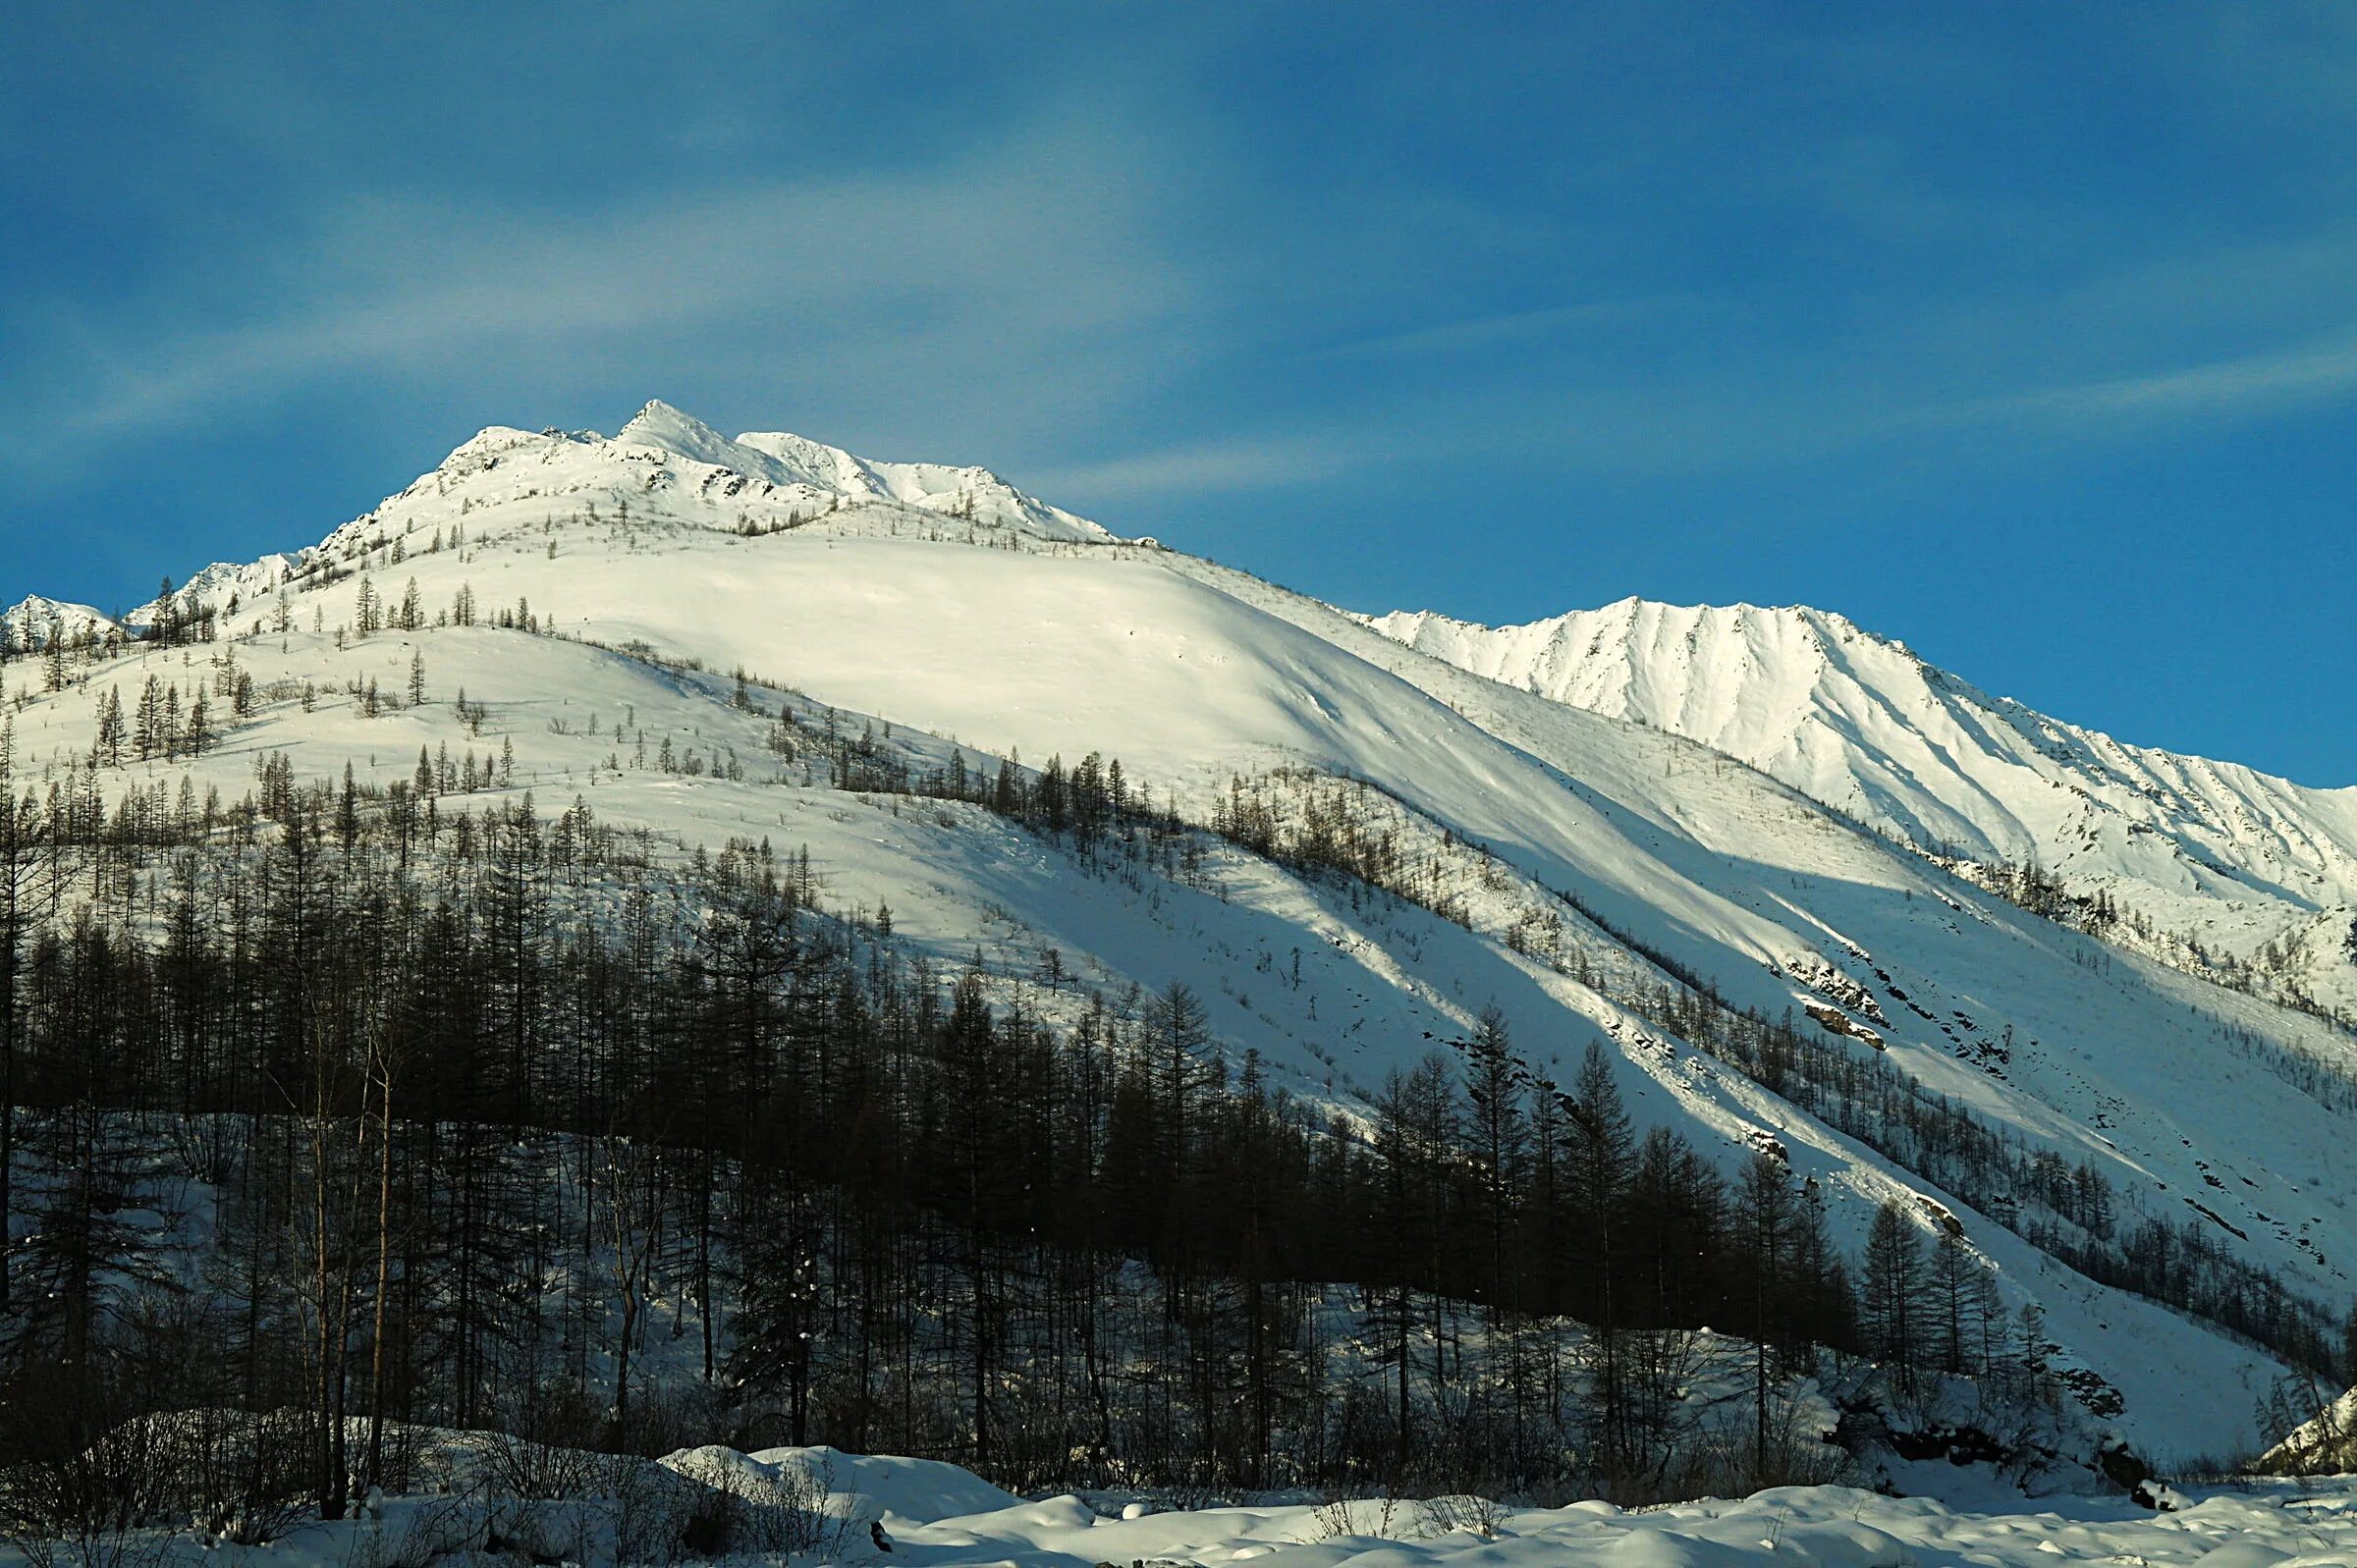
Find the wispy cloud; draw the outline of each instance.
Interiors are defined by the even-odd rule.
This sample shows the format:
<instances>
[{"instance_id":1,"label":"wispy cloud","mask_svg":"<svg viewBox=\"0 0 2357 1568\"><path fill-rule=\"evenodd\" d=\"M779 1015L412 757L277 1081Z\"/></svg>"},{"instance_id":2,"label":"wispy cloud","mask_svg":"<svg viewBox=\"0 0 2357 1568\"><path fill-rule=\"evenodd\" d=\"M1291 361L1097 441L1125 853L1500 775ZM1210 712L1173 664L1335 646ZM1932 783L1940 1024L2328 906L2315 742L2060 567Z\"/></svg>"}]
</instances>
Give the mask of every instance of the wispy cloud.
<instances>
[{"instance_id":1,"label":"wispy cloud","mask_svg":"<svg viewBox=\"0 0 2357 1568\"><path fill-rule=\"evenodd\" d=\"M400 201L356 201L316 219L305 242L286 254L246 258L248 282L223 324L193 325L179 294L96 328L65 309L15 335L42 363L42 376L21 382L15 420L67 443L92 444L203 416L227 402L277 398L350 378L509 377L623 359L661 363L667 343L695 367L773 365L779 379L801 386L925 381L947 388L1019 379L1040 399L1118 396L1106 375L1153 373L1144 355L1074 354L1074 346L1160 332L1168 359L1186 337L1171 329L1197 305L1197 285L1157 243L1110 151L1100 143L1044 132L1015 135L956 164L911 177L746 182L616 201L598 210L521 211Z\"/></svg>"},{"instance_id":2,"label":"wispy cloud","mask_svg":"<svg viewBox=\"0 0 2357 1568\"><path fill-rule=\"evenodd\" d=\"M2170 369L2038 389L1965 406L1966 413L2056 415L2100 420L2158 420L2197 414L2261 413L2301 405L2339 401L2357 392L2357 334L2292 350L2235 355Z\"/></svg>"},{"instance_id":3,"label":"wispy cloud","mask_svg":"<svg viewBox=\"0 0 2357 1568\"><path fill-rule=\"evenodd\" d=\"M1583 327L1616 324L1659 310L1668 300L1596 300L1447 321L1359 339L1327 351L1334 357L1444 354L1498 349L1544 340Z\"/></svg>"},{"instance_id":4,"label":"wispy cloud","mask_svg":"<svg viewBox=\"0 0 2357 1568\"><path fill-rule=\"evenodd\" d=\"M969 457L1016 471L1043 494L1082 501L1298 486L1403 452L1513 473L1765 473L1911 444L1933 461L1958 460L1960 431L2004 428L2091 446L2174 419L2319 405L2357 385L2356 238L2285 225L2274 248L2215 244L2176 227L2106 248L2107 212L1959 177L1914 137L1712 97L1649 137L1541 136L1568 153L1456 181L1396 162L1275 186L1220 99L1208 105L1172 86L1167 42L1114 91L1094 66L1024 97L1028 118L811 162L821 175L789 174L776 125L726 158L712 153L748 122L697 91L634 116L590 173L541 181L440 179L434 198L352 192L230 252L147 269L105 297L69 277L14 296L0 332L0 424L37 438L0 445L0 474L38 488L92 455L286 407L309 391L430 391L488 419L594 418L579 402L734 389L749 418L910 456ZM208 130L300 163L320 89L311 73L280 70L256 95L228 68L196 75ZM1971 95L1991 64L1872 35L1836 78L1875 87L1946 62L1941 94ZM1479 164L1488 143L1451 125L1449 171ZM2251 79L2294 51L2266 28ZM836 110L864 124L881 100L864 87ZM1392 62L1422 80L1422 43ZM1499 145L1532 128L1502 115ZM1480 300L1541 303L1482 315Z\"/></svg>"},{"instance_id":5,"label":"wispy cloud","mask_svg":"<svg viewBox=\"0 0 2357 1568\"><path fill-rule=\"evenodd\" d=\"M1315 482L1344 470L1355 460L1351 445L1334 437L1314 435L1284 435L1215 440L1158 448L1026 475L1026 486L1084 505L1146 498L1173 492L1192 494L1263 489Z\"/></svg>"}]
</instances>

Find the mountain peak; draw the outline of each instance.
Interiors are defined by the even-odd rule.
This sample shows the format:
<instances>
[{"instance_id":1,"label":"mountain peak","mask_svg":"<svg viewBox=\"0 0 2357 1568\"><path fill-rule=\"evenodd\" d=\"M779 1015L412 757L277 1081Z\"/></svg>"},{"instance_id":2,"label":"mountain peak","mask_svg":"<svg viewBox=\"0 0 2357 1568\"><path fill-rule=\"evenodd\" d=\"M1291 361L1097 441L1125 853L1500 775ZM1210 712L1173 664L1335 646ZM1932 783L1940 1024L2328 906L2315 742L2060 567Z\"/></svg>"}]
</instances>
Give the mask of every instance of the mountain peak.
<instances>
[{"instance_id":1,"label":"mountain peak","mask_svg":"<svg viewBox=\"0 0 2357 1568\"><path fill-rule=\"evenodd\" d=\"M54 636L70 641L85 636L102 636L119 622L90 605L55 600L33 593L0 613L0 642L12 648L41 648Z\"/></svg>"},{"instance_id":2,"label":"mountain peak","mask_svg":"<svg viewBox=\"0 0 2357 1568\"><path fill-rule=\"evenodd\" d=\"M1581 709L1670 731L1739 759L1892 838L1945 857L2045 867L2082 896L2121 896L2171 931L2194 932L2205 946L2246 952L2275 939L2297 946L2320 914L2357 899L2357 792L2310 790L2239 766L2139 747L1989 693L1837 613L1805 607L1675 606L1629 599L1519 625L1486 626L1423 611L1367 618L1374 631L1473 674ZM2330 968L2312 981L2320 1002L2346 1007L2357 996L2357 974Z\"/></svg>"},{"instance_id":3,"label":"mountain peak","mask_svg":"<svg viewBox=\"0 0 2357 1568\"><path fill-rule=\"evenodd\" d=\"M986 525L1012 528L1050 540L1105 543L1117 537L1096 523L1037 500L981 465L875 460L813 439L786 431L750 431L729 439L709 425L657 399L649 402L616 437L617 444L647 446L734 471L783 489L798 488L854 501L877 501L960 516Z\"/></svg>"},{"instance_id":4,"label":"mountain peak","mask_svg":"<svg viewBox=\"0 0 2357 1568\"><path fill-rule=\"evenodd\" d=\"M613 438L618 445L651 447L690 460L732 469L773 482L794 482L771 473L763 455L725 438L716 428L661 400L650 400Z\"/></svg>"}]
</instances>

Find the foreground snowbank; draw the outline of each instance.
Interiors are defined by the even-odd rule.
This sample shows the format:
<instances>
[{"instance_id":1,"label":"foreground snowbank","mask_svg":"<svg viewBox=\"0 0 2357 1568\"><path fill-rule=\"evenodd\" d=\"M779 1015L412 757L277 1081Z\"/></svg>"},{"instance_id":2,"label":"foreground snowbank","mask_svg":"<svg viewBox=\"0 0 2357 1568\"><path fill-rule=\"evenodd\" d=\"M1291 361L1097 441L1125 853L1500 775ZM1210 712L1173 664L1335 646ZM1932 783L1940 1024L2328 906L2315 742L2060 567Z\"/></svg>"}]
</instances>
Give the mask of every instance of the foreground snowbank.
<instances>
[{"instance_id":1,"label":"foreground snowbank","mask_svg":"<svg viewBox=\"0 0 2357 1568\"><path fill-rule=\"evenodd\" d=\"M1001 1563L1051 1565L1175 1561L1209 1565L1255 1558L1255 1568L1400 1568L1447 1563L1455 1568L1556 1568L1576 1563L1631 1568L1695 1568L1772 1561L1848 1568L1965 1563L2043 1565L2079 1560L2239 1568L2357 1563L2357 1478L2302 1490L2288 1488L2206 1494L2175 1513L2149 1514L2124 1501L2070 1499L2035 1513L1962 1511L1923 1498L1891 1498L1846 1487L1779 1487L1739 1501L1709 1500L1630 1514L1595 1501L1553 1510L1440 1508L1371 1501L1345 1506L1219 1509L1120 1520L1099 1519L1072 1498L1061 1498L899 1530L895 1541L910 1562L931 1565Z\"/></svg>"},{"instance_id":2,"label":"foreground snowbank","mask_svg":"<svg viewBox=\"0 0 2357 1568\"><path fill-rule=\"evenodd\" d=\"M2022 1498L1959 1488L1955 1502L1891 1497L1846 1487L1779 1487L1739 1500L1711 1499L1631 1512L1595 1500L1556 1508L1507 1507L1470 1497L1306 1502L1153 1512L1147 1503L1066 1495L1024 1501L953 1464L783 1447L746 1454L718 1444L684 1450L652 1463L552 1449L537 1454L579 1461L574 1470L522 1463L513 1439L417 1430L437 1491L369 1501L355 1520L301 1525L265 1545L214 1547L295 1568L515 1568L526 1561L607 1566L717 1558L773 1566L845 1562L913 1568L1090 1568L1101 1565L1288 1568L1703 1568L1778 1561L1819 1568L1923 1568L1963 1563L2029 1567L2075 1561L2210 1568L2297 1568L2357 1563L2357 1476L2170 1493L2171 1510L2154 1514L2116 1497ZM204 1555L189 1534L148 1531L97 1555L112 1564L198 1563ZM649 1524L670 1510L710 1522L714 1496L736 1502L739 1529L720 1539ZM770 1536L746 1529L745 1508L802 1517L821 1527ZM563 1474L598 1495L522 1494L519 1480Z\"/></svg>"},{"instance_id":3,"label":"foreground snowbank","mask_svg":"<svg viewBox=\"0 0 2357 1568\"><path fill-rule=\"evenodd\" d=\"M830 1493L849 1492L868 1499L885 1521L928 1523L963 1515L991 1512L1017 1504L1018 1497L953 1464L905 1457L856 1455L823 1446L765 1448L747 1457L772 1467L795 1466Z\"/></svg>"}]
</instances>

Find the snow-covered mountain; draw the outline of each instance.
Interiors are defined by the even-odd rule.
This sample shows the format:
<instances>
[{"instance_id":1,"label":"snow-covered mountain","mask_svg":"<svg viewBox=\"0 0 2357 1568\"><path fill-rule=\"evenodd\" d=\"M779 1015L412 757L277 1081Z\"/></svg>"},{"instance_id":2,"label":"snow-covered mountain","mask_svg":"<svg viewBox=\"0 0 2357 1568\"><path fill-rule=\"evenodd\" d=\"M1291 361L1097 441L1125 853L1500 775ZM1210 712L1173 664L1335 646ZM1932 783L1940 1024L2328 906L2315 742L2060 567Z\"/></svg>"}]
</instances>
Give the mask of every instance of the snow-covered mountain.
<instances>
[{"instance_id":1,"label":"snow-covered mountain","mask_svg":"<svg viewBox=\"0 0 2357 1568\"><path fill-rule=\"evenodd\" d=\"M884 507L982 529L1012 529L1042 540L1108 542L1114 537L1099 525L1024 494L983 467L870 460L789 432L748 432L732 439L662 401L651 401L611 439L596 434L487 427L402 492L311 546L244 564L213 563L177 585L172 597L185 611L205 610L226 618L387 538L389 524L405 534L455 501L454 527L476 507L568 495L607 495L610 515L627 520L633 495L656 495L655 515L690 488L699 526L726 522L741 531L773 531L797 525L844 507ZM162 601L157 598L127 614L123 624L141 629L153 626Z\"/></svg>"},{"instance_id":2,"label":"snow-covered mountain","mask_svg":"<svg viewBox=\"0 0 2357 1568\"><path fill-rule=\"evenodd\" d=\"M1514 634L1358 618L1210 562L1118 537L976 468L873 461L790 434L727 436L654 403L614 436L493 427L314 547L197 576L179 599L202 606L262 700L229 744L189 763L101 773L96 787L128 796L183 770L234 799L273 751L310 778L405 779L423 747L511 747L513 790L575 798L682 851L746 836L805 846L834 899L892 910L897 937L956 964L978 949L1009 977L1036 973L1044 953L1093 986L1194 984L1220 1036L1294 1089L1346 1109L1367 1106L1386 1074L1501 1007L1532 1065L1564 1077L1589 1039L1606 1039L1631 1110L1736 1161L1770 1147L1829 1194L1836 1236L1853 1250L1878 1205L1896 1198L1930 1230L1952 1223L1999 1275L2008 1307L2034 1300L2100 1418L2148 1450L2183 1452L2254 1436L2252 1409L2279 1363L2210 1322L2090 1278L2030 1238L2025 1192L1929 1175L1920 1139L1873 1138L1786 1081L1781 1093L1678 1033L1734 1014L1814 1019L1822 1047L1933 1118L2101 1172L2135 1218L2182 1226L2336 1315L2357 1250L2357 1041L2326 1022L2045 921L1855 825L1852 816L2008 858L2089 834L2178 906L2325 911L2349 897L2357 801L2121 746L1991 700L1829 616L1616 607L1591 625L1488 657ZM1393 847L1409 902L1366 901L1239 847L1218 855L1199 884L1104 879L989 813L845 791L770 755L766 707L921 763L1118 757L1132 786L1201 822L1284 771L1276 811L1310 778ZM78 767L102 696L186 662L187 650L142 645L16 715L20 767ZM378 704L419 670L429 700ZM654 739L697 767L647 767Z\"/></svg>"},{"instance_id":3,"label":"snow-covered mountain","mask_svg":"<svg viewBox=\"0 0 2357 1568\"><path fill-rule=\"evenodd\" d=\"M1521 625L1487 627L1428 612L1390 614L1369 622L1385 635L1476 674L1569 705L1681 734L1745 762L1900 841L1960 861L2041 866L2072 892L2152 924L2164 954L2205 965L2219 957L2256 966L2249 980L2357 1017L2357 787L2313 789L2237 765L2132 745L1992 695L1839 616L1806 608L1679 607L1633 599Z\"/></svg>"},{"instance_id":4,"label":"snow-covered mountain","mask_svg":"<svg viewBox=\"0 0 2357 1568\"><path fill-rule=\"evenodd\" d=\"M86 636L101 636L118 623L110 617L88 605L55 600L32 593L0 613L0 622L10 646L17 648L42 648L53 638L71 642Z\"/></svg>"},{"instance_id":5,"label":"snow-covered mountain","mask_svg":"<svg viewBox=\"0 0 2357 1568\"><path fill-rule=\"evenodd\" d=\"M273 594L304 567L304 554L270 554L253 563L212 563L176 587L171 597L178 606L209 608L223 614L234 613L234 606L254 602ZM153 628L164 606L160 596L126 614L123 624L141 631Z\"/></svg>"},{"instance_id":6,"label":"snow-covered mountain","mask_svg":"<svg viewBox=\"0 0 2357 1568\"><path fill-rule=\"evenodd\" d=\"M1052 540L1102 542L1113 537L1098 525L1028 497L981 467L875 461L789 433L746 432L734 439L658 400L647 405L612 438L489 427L462 446L431 473L328 538L319 549L329 556L346 555L391 528L436 514L455 496L462 514L474 508L545 497L608 492L615 515L633 494L658 497L656 510L682 507L701 524L764 530L793 526L844 506L884 508Z\"/></svg>"},{"instance_id":7,"label":"snow-covered mountain","mask_svg":"<svg viewBox=\"0 0 2357 1568\"><path fill-rule=\"evenodd\" d=\"M787 432L747 432L729 442L701 422L659 401L650 403L615 438L616 444L649 447L749 475L785 492L833 501L892 500L918 509L1020 528L1041 538L1099 541L1112 537L1096 524L1026 496L983 467L871 460Z\"/></svg>"}]
</instances>

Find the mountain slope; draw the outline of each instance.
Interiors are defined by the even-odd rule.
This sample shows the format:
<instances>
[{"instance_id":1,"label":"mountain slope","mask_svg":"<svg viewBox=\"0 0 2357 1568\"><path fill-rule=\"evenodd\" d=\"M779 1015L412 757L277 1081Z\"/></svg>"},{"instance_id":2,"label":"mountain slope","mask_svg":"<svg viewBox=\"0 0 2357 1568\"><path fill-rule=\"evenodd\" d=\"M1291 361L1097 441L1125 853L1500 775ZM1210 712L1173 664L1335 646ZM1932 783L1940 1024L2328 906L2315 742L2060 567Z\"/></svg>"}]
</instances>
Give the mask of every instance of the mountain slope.
<instances>
[{"instance_id":1,"label":"mountain slope","mask_svg":"<svg viewBox=\"0 0 2357 1568\"><path fill-rule=\"evenodd\" d=\"M234 799L261 757L283 751L306 778L405 779L421 748L511 747L507 791L588 799L604 820L644 827L679 853L747 836L805 845L837 896L893 909L898 931L952 962L978 946L1011 981L1048 953L1104 987L1188 978L1211 1000L1218 1034L1339 1108L1364 1110L1386 1075L1499 1004L1534 1064L1563 1077L1588 1038L1607 1038L1634 1112L1704 1141L1727 1166L1771 1144L1833 1196L1830 1222L1852 1249L1883 1200L1955 1217L2013 1304L2039 1301L2065 1359L2114 1388L2119 1429L2150 1448L2182 1450L2244 1431L2275 1360L2186 1316L2077 1274L2013 1229L2023 1194L1927 1177L1922 1154L1849 1130L1680 1038L1656 999L1686 991L1696 1010L1822 1017L1824 1049L2042 1152L2102 1171L2134 1214L2185 1225L2335 1311L2357 1253L2350 1042L2318 1021L2095 944L1967 886L1698 742L1515 687L1241 572L1114 536L973 469L873 463L796 436L724 436L658 404L614 438L492 428L312 550L203 578L192 593L266 699L228 745L185 770ZM1116 756L1133 783L1202 823L1246 789L1294 800L1273 774L1364 782L1333 796L1393 838L1426 907L1375 905L1242 851L1216 855L1209 887L1103 882L987 813L832 788L770 752L768 721L733 700L740 670L757 706L930 763ZM19 716L20 754L64 776L87 753L98 702L183 661L181 651L144 645ZM1775 693L1738 691L1691 707L1768 735ZM174 769L137 764L99 779L116 799L161 787ZM398 693L417 660L429 700L376 711L368 684ZM420 625L384 624L414 588ZM1800 657L1771 629L1758 656Z\"/></svg>"},{"instance_id":2,"label":"mountain slope","mask_svg":"<svg viewBox=\"0 0 2357 1568\"><path fill-rule=\"evenodd\" d=\"M1959 861L2042 866L2081 899L2098 896L2198 949L2171 954L2206 968L2213 957L2260 967L2251 982L2337 1010L2357 1012L2357 946L2351 946L2351 905L2357 905L2357 788L2312 789L2240 766L2130 745L1988 694L1837 616L1805 608L1677 607L1631 599L1524 625L1490 628L1426 612L1386 615L1368 622L1385 635L1475 674L1572 706L1682 734L1744 761L1896 839Z\"/></svg>"}]
</instances>

